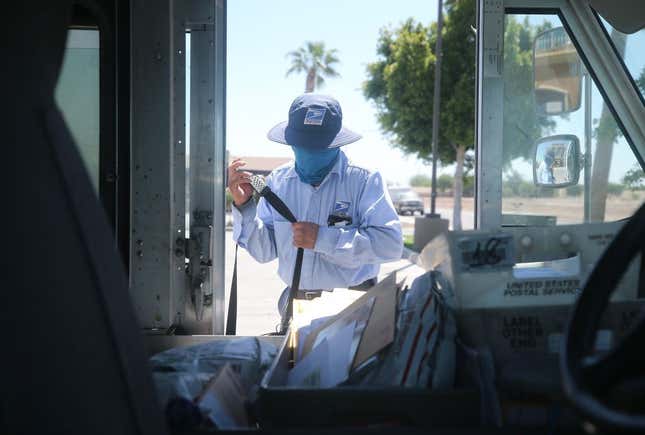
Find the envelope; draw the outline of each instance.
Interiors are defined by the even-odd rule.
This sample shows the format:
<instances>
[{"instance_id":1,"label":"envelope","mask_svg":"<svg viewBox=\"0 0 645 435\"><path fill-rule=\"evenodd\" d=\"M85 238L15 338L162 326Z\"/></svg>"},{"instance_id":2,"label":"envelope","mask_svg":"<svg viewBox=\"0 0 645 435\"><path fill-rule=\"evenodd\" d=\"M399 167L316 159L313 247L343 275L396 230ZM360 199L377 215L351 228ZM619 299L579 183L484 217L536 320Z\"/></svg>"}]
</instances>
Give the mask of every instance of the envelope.
<instances>
[{"instance_id":1,"label":"envelope","mask_svg":"<svg viewBox=\"0 0 645 435\"><path fill-rule=\"evenodd\" d=\"M369 358L390 344L394 340L396 307L398 290L396 280L396 272L393 272L383 280L339 313L317 328L309 333L303 344L302 355L303 359L312 349L319 333L344 316L348 322L363 306L372 304L370 316L364 329L351 366L352 370L359 366Z\"/></svg>"}]
</instances>

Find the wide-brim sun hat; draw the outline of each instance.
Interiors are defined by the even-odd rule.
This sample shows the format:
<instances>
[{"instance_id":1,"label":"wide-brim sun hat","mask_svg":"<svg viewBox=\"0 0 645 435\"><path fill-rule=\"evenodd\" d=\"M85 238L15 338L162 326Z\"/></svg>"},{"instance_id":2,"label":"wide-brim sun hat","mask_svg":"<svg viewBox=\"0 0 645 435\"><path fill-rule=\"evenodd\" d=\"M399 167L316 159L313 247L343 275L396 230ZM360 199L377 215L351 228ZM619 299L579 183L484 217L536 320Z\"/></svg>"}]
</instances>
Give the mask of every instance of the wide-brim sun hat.
<instances>
[{"instance_id":1,"label":"wide-brim sun hat","mask_svg":"<svg viewBox=\"0 0 645 435\"><path fill-rule=\"evenodd\" d=\"M337 100L330 96L307 93L295 98L289 110L288 121L281 122L269 130L267 136L269 140L283 144L311 149L317 149L336 148L356 141L362 138L362 135L342 126L342 110Z\"/></svg>"}]
</instances>

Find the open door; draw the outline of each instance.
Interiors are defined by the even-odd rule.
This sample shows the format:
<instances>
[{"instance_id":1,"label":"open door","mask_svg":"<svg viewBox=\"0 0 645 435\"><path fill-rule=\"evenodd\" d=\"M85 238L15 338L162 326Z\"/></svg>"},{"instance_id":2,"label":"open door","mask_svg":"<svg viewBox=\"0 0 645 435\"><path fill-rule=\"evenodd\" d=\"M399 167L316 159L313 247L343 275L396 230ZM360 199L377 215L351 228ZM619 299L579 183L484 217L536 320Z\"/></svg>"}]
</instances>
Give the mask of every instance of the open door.
<instances>
[{"instance_id":1,"label":"open door","mask_svg":"<svg viewBox=\"0 0 645 435\"><path fill-rule=\"evenodd\" d=\"M133 4L132 65L132 189L131 292L141 322L149 334L220 334L224 332L224 238L225 90L226 0L146 1ZM155 14L147 13L155 8Z\"/></svg>"}]
</instances>

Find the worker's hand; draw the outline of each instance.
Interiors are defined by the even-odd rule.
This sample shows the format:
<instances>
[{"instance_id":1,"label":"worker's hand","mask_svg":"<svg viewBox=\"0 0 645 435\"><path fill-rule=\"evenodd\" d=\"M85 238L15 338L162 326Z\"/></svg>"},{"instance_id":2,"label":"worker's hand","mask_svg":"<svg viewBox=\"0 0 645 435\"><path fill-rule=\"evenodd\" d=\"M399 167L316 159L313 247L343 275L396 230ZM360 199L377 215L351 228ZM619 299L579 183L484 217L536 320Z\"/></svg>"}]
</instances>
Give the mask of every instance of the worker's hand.
<instances>
[{"instance_id":1,"label":"worker's hand","mask_svg":"<svg viewBox=\"0 0 645 435\"><path fill-rule=\"evenodd\" d=\"M247 164L245 162L239 159L235 159L228 168L228 188L231 193L235 206L240 206L247 202L251 197L253 193L253 189L249 182L250 173L239 169Z\"/></svg>"},{"instance_id":2,"label":"worker's hand","mask_svg":"<svg viewBox=\"0 0 645 435\"><path fill-rule=\"evenodd\" d=\"M316 243L319 226L317 224L309 222L297 222L292 224L293 234L293 242L294 246L301 248L308 249L313 249Z\"/></svg>"}]
</instances>

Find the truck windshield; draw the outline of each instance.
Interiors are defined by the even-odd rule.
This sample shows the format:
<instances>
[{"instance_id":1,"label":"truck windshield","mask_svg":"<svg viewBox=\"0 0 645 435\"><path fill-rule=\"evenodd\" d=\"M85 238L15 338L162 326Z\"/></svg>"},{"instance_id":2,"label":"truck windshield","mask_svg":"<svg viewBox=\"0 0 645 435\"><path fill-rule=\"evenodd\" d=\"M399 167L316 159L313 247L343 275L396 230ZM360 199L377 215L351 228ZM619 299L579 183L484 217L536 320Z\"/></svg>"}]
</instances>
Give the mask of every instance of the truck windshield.
<instances>
[{"instance_id":1,"label":"truck windshield","mask_svg":"<svg viewBox=\"0 0 645 435\"><path fill-rule=\"evenodd\" d=\"M631 76L636 87L640 93L641 97L645 98L645 57L641 54L645 52L645 28L631 34L626 34L617 30L601 17L600 19L606 30L607 36L612 43L617 53L623 62L625 68Z\"/></svg>"},{"instance_id":2,"label":"truck windshield","mask_svg":"<svg viewBox=\"0 0 645 435\"><path fill-rule=\"evenodd\" d=\"M595 82L587 71L579 53L559 16L555 14L509 14L505 17L503 71L504 75L502 209L504 225L552 225L619 220L630 216L645 199L645 178L641 167ZM534 160L538 142L554 136L571 138L579 144L580 153L575 159L578 166L576 177L580 180L558 186L542 183L535 176ZM635 59L639 43L641 53L643 49L642 34L627 41L626 60L642 77L643 59ZM553 163L547 162L552 172L553 166L562 165L562 161Z\"/></svg>"}]
</instances>

